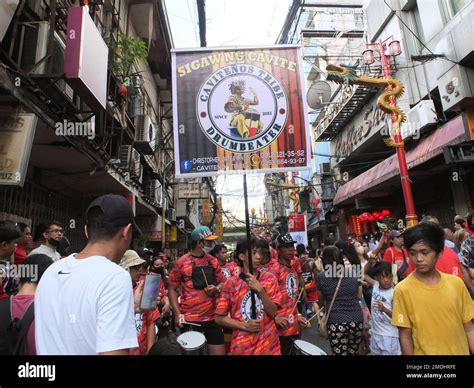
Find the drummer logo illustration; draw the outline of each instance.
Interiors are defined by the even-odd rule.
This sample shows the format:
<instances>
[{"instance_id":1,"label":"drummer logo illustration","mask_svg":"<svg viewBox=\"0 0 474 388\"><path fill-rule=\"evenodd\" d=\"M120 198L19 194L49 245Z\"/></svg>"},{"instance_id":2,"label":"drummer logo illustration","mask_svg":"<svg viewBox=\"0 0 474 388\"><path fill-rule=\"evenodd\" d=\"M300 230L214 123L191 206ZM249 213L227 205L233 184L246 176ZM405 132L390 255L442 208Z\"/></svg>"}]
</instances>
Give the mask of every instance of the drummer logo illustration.
<instances>
[{"instance_id":1,"label":"drummer logo illustration","mask_svg":"<svg viewBox=\"0 0 474 388\"><path fill-rule=\"evenodd\" d=\"M210 141L219 147L232 152L248 153L257 151L267 146L277 139L284 128L287 119L288 111L286 95L278 80L270 73L255 66L244 64L226 66L211 74L203 83L198 93L196 113L201 129Z\"/></svg>"},{"instance_id":2,"label":"drummer logo illustration","mask_svg":"<svg viewBox=\"0 0 474 388\"><path fill-rule=\"evenodd\" d=\"M229 269L227 268L221 267L221 269L226 278L229 279L232 275Z\"/></svg>"},{"instance_id":3,"label":"drummer logo illustration","mask_svg":"<svg viewBox=\"0 0 474 388\"><path fill-rule=\"evenodd\" d=\"M297 296L298 289L297 287L298 283L295 274L291 273L287 275L286 282L286 287L287 293L290 298L296 298Z\"/></svg>"},{"instance_id":4,"label":"drummer logo illustration","mask_svg":"<svg viewBox=\"0 0 474 388\"><path fill-rule=\"evenodd\" d=\"M135 313L135 324L137 332L140 332L142 329L143 324L143 320L142 313Z\"/></svg>"},{"instance_id":5,"label":"drummer logo illustration","mask_svg":"<svg viewBox=\"0 0 474 388\"><path fill-rule=\"evenodd\" d=\"M251 292L249 292L244 296L241 307L241 311L243 319L247 322L251 320L252 319L251 310ZM256 315L257 319L257 320L263 318L264 313L264 309L263 304L261 300L258 296L255 296Z\"/></svg>"}]
</instances>

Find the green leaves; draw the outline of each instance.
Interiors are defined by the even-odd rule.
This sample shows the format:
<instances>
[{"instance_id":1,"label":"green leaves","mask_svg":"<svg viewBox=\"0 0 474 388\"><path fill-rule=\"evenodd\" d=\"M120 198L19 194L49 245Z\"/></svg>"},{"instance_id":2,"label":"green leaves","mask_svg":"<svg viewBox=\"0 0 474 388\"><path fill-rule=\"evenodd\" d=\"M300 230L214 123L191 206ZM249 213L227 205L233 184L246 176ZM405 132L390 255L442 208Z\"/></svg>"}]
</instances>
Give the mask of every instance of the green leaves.
<instances>
[{"instance_id":1,"label":"green leaves","mask_svg":"<svg viewBox=\"0 0 474 388\"><path fill-rule=\"evenodd\" d=\"M109 60L109 68L118 78L124 78L128 76L132 70L132 66L141 63L146 62L148 55L148 49L146 43L139 38L123 34L119 34L117 44L114 48L109 46L109 51L110 55Z\"/></svg>"}]
</instances>

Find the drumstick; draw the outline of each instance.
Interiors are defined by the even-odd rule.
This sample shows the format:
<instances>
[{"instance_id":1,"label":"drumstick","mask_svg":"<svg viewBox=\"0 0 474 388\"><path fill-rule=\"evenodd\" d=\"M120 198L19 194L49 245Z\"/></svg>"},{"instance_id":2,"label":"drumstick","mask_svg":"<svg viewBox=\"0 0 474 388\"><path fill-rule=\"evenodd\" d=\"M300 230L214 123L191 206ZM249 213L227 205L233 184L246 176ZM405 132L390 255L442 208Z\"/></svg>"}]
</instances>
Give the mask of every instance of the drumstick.
<instances>
[{"instance_id":1,"label":"drumstick","mask_svg":"<svg viewBox=\"0 0 474 388\"><path fill-rule=\"evenodd\" d=\"M184 321L183 324L195 326L201 327L202 325L194 323L192 323Z\"/></svg>"},{"instance_id":2,"label":"drumstick","mask_svg":"<svg viewBox=\"0 0 474 388\"><path fill-rule=\"evenodd\" d=\"M302 295L302 293L304 289L305 288L302 288L299 295L297 300L295 304L290 313L291 314L292 314L298 303Z\"/></svg>"},{"instance_id":3,"label":"drumstick","mask_svg":"<svg viewBox=\"0 0 474 388\"><path fill-rule=\"evenodd\" d=\"M209 285L205 274L203 269L201 267L201 270L203 274L206 284L207 287L209 287Z\"/></svg>"},{"instance_id":4,"label":"drumstick","mask_svg":"<svg viewBox=\"0 0 474 388\"><path fill-rule=\"evenodd\" d=\"M317 313L315 314L308 320L307 319L307 324L309 322L314 318L320 314Z\"/></svg>"}]
</instances>

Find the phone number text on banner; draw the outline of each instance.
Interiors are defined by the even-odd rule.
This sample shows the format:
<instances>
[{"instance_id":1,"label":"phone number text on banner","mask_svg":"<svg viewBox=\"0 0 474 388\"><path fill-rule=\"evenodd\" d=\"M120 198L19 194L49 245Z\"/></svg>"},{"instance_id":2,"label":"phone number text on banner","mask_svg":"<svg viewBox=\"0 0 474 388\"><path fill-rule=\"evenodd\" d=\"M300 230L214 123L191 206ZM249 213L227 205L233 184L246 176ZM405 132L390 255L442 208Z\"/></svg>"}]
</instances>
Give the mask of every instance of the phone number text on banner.
<instances>
[{"instance_id":1,"label":"phone number text on banner","mask_svg":"<svg viewBox=\"0 0 474 388\"><path fill-rule=\"evenodd\" d=\"M300 48L296 46L274 46L253 48L172 50L173 79L173 110L176 177L196 177L241 172L270 172L302 170L310 168L311 158L306 106Z\"/></svg>"}]
</instances>

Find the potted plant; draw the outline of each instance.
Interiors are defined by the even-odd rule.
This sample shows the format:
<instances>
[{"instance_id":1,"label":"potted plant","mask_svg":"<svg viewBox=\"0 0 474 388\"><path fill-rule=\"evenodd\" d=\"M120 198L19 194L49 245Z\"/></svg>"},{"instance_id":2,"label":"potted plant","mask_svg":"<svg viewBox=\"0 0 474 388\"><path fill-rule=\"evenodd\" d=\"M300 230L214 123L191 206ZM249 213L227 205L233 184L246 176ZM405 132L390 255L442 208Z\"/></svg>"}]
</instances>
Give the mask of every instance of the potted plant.
<instances>
[{"instance_id":1,"label":"potted plant","mask_svg":"<svg viewBox=\"0 0 474 388\"><path fill-rule=\"evenodd\" d=\"M139 38L119 33L117 41L117 44L112 47L112 42L109 38L109 69L117 78L121 84L119 87L119 94L124 95L138 87L138 81L139 77L138 73L131 73L134 65L138 65L140 63L146 62L148 55L148 49L146 43Z\"/></svg>"}]
</instances>

